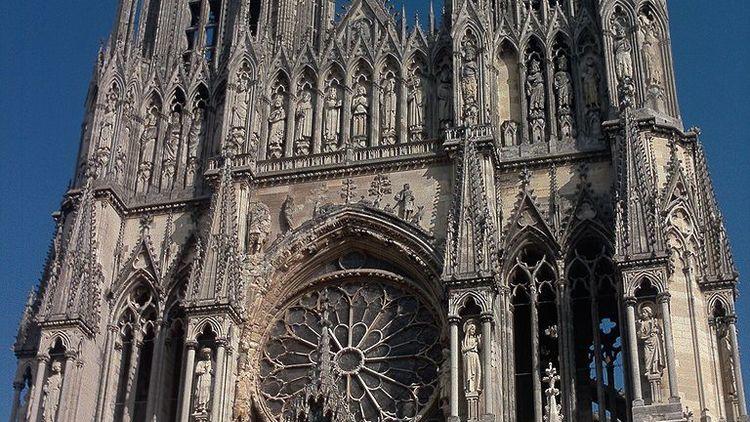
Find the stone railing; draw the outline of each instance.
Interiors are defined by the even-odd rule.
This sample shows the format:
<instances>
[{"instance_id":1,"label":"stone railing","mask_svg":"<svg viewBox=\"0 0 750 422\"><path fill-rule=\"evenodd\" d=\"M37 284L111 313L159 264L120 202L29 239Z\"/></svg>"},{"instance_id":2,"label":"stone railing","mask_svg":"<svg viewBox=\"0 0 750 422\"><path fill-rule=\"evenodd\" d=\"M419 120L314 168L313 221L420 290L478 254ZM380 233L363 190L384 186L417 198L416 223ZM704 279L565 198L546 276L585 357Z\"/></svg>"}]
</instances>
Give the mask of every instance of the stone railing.
<instances>
[{"instance_id":1,"label":"stone railing","mask_svg":"<svg viewBox=\"0 0 750 422\"><path fill-rule=\"evenodd\" d=\"M431 140L391 145L384 145L373 147L357 149L347 147L335 152L313 154L302 156L262 160L254 164L252 154L240 154L232 158L233 168L247 168L255 166L256 174L260 175L264 174L333 166L339 166L381 161L395 161L438 154L442 147L440 140ZM218 156L209 160L208 171L216 171L221 167L223 159Z\"/></svg>"}]
</instances>

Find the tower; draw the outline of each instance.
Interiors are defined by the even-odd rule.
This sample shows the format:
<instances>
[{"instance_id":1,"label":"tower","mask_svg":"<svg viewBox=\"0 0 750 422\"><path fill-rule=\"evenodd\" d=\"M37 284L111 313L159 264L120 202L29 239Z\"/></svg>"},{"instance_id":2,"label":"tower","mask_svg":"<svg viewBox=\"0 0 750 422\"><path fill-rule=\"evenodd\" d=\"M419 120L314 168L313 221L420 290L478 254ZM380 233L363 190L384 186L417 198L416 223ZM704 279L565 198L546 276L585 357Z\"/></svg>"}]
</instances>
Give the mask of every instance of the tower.
<instances>
[{"instance_id":1,"label":"tower","mask_svg":"<svg viewBox=\"0 0 750 422\"><path fill-rule=\"evenodd\" d=\"M430 7L426 27L382 0L244 0L121 0L111 37L98 54L88 98L74 183L63 199L43 278L28 299L15 346L18 363L12 421L306 421L310 420L549 421L748 420L736 333L736 272L697 129L684 130L677 103L665 1L644 0L454 0Z\"/></svg>"}]
</instances>

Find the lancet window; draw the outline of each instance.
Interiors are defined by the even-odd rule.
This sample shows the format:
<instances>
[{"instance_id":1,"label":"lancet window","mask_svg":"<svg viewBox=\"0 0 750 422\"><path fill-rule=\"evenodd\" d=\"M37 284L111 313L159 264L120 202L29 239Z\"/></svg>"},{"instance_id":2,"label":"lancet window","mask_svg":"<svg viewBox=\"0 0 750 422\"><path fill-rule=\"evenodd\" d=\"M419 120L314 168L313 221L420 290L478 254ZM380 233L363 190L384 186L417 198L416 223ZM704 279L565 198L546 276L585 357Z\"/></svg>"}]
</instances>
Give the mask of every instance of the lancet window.
<instances>
[{"instance_id":1,"label":"lancet window","mask_svg":"<svg viewBox=\"0 0 750 422\"><path fill-rule=\"evenodd\" d=\"M571 324L574 341L574 349L573 353L577 418L582 421L627 421L626 409L628 404L624 395L623 343L617 285L615 281L613 264L607 247L595 238L579 241L568 258L567 267L567 279L570 297Z\"/></svg>"},{"instance_id":2,"label":"lancet window","mask_svg":"<svg viewBox=\"0 0 750 422\"><path fill-rule=\"evenodd\" d=\"M203 55L206 61L213 61L218 43L219 29L221 22L221 9L222 5L220 0L188 0L188 15L187 26L185 30L187 48L183 56L185 62L189 61L193 53L196 52Z\"/></svg>"},{"instance_id":3,"label":"lancet window","mask_svg":"<svg viewBox=\"0 0 750 422\"><path fill-rule=\"evenodd\" d=\"M150 378L154 347L154 342L157 329L156 324L157 315L156 300L152 291L146 284L140 284L132 290L125 300L121 314L117 321L118 337L115 342L115 354L113 363L117 366L117 383L115 401L114 421L118 422L126 420L137 422L145 422L147 418L147 405L150 386Z\"/></svg>"},{"instance_id":4,"label":"lancet window","mask_svg":"<svg viewBox=\"0 0 750 422\"><path fill-rule=\"evenodd\" d=\"M560 332L558 304L558 286L556 272L548 254L540 249L528 246L522 250L516 260L516 265L511 269L509 283L511 291L513 328L514 336L516 419L520 421L541 421L544 414L544 406L549 403L550 397L544 394L543 381L545 368L561 369L560 350ZM559 412L558 408L551 411Z\"/></svg>"}]
</instances>

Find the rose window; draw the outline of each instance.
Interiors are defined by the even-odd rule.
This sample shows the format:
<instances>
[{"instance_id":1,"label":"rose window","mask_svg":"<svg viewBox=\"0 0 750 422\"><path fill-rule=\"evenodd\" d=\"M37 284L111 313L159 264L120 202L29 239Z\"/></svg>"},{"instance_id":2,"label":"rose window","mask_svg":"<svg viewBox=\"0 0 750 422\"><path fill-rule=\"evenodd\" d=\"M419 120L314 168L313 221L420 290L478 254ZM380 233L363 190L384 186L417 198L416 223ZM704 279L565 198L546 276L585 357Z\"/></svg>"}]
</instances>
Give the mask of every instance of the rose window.
<instances>
[{"instance_id":1,"label":"rose window","mask_svg":"<svg viewBox=\"0 0 750 422\"><path fill-rule=\"evenodd\" d=\"M429 409L436 393L438 373L441 358L440 331L433 313L415 296L391 285L373 281L351 282L319 288L293 300L272 327L263 348L261 358L260 390L268 410L279 419L294 400L321 375L321 354L327 354L339 397L345 397L350 412L357 421L412 420ZM320 339L327 339L329 344L325 346Z\"/></svg>"}]
</instances>

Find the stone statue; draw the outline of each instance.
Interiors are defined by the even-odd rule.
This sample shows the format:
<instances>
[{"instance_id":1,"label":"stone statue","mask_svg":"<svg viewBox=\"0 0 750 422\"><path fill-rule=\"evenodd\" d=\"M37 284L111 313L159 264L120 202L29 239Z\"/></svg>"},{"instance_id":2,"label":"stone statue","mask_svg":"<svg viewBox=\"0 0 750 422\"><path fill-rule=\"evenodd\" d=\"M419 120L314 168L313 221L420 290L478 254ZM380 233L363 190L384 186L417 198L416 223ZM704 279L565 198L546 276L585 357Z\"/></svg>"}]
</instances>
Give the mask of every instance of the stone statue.
<instances>
[{"instance_id":1,"label":"stone statue","mask_svg":"<svg viewBox=\"0 0 750 422\"><path fill-rule=\"evenodd\" d=\"M657 377L661 378L665 365L664 360L663 337L661 328L658 321L655 317L652 307L648 305L645 305L641 308L638 326L638 337L643 344L644 366L643 370L646 377Z\"/></svg>"},{"instance_id":2,"label":"stone statue","mask_svg":"<svg viewBox=\"0 0 750 422\"><path fill-rule=\"evenodd\" d=\"M463 90L463 99L465 108L470 104L475 104L478 100L478 49L475 41L472 37L468 37L462 44L463 50L463 64L461 70L461 83Z\"/></svg>"},{"instance_id":3,"label":"stone statue","mask_svg":"<svg viewBox=\"0 0 750 422\"><path fill-rule=\"evenodd\" d=\"M211 392L213 373L214 371L211 358L212 352L210 348L203 348L200 352L200 359L197 363L195 369L195 386L193 398L193 413L196 415L207 415L209 411L209 403L211 399Z\"/></svg>"},{"instance_id":4,"label":"stone statue","mask_svg":"<svg viewBox=\"0 0 750 422\"><path fill-rule=\"evenodd\" d=\"M156 110L150 110L146 115L146 119L144 129L140 139L141 159L140 158L141 163L152 163L155 145L157 140L158 135Z\"/></svg>"},{"instance_id":5,"label":"stone statue","mask_svg":"<svg viewBox=\"0 0 750 422\"><path fill-rule=\"evenodd\" d=\"M355 94L352 100L352 114L353 118L352 125L352 137L358 145L360 147L365 147L366 143L369 111L369 105L367 95L367 90L363 84L357 83L355 90Z\"/></svg>"},{"instance_id":6,"label":"stone statue","mask_svg":"<svg viewBox=\"0 0 750 422\"><path fill-rule=\"evenodd\" d=\"M414 138L415 141L421 140L424 127L424 111L425 101L423 89L424 89L422 77L418 72L414 72L410 85L410 88L408 100L408 119L410 132Z\"/></svg>"},{"instance_id":7,"label":"stone statue","mask_svg":"<svg viewBox=\"0 0 750 422\"><path fill-rule=\"evenodd\" d=\"M397 207L399 211L399 217L407 221L411 220L414 214L415 210L415 198L413 193L410 188L410 184L404 184L403 188L395 197Z\"/></svg>"},{"instance_id":8,"label":"stone statue","mask_svg":"<svg viewBox=\"0 0 750 422\"><path fill-rule=\"evenodd\" d=\"M594 109L594 108L598 110L600 106L599 89L601 81L597 67L596 59L589 55L585 60L582 78L583 84L584 103L587 108Z\"/></svg>"},{"instance_id":9,"label":"stone statue","mask_svg":"<svg viewBox=\"0 0 750 422\"><path fill-rule=\"evenodd\" d=\"M658 30L656 23L645 16L640 16L641 47L643 54L645 73L645 77L647 85L662 85L663 75L660 46L660 42Z\"/></svg>"},{"instance_id":10,"label":"stone statue","mask_svg":"<svg viewBox=\"0 0 750 422\"><path fill-rule=\"evenodd\" d=\"M325 114L324 131L324 152L333 152L338 148L341 125L341 114L342 102L339 97L339 90L331 83L326 90L324 109Z\"/></svg>"},{"instance_id":11,"label":"stone statue","mask_svg":"<svg viewBox=\"0 0 750 422\"><path fill-rule=\"evenodd\" d=\"M310 153L311 141L313 133L313 112L312 95L309 90L304 90L298 103L295 112L296 125L295 136L295 155L307 155Z\"/></svg>"},{"instance_id":12,"label":"stone statue","mask_svg":"<svg viewBox=\"0 0 750 422\"><path fill-rule=\"evenodd\" d=\"M632 78L633 74L632 56L631 53L632 47L629 40L627 38L627 23L623 17L615 17L612 22L612 30L614 38L615 65L616 73L619 81L628 78Z\"/></svg>"},{"instance_id":13,"label":"stone statue","mask_svg":"<svg viewBox=\"0 0 750 422\"><path fill-rule=\"evenodd\" d=\"M295 218L296 208L294 200L291 195L287 195L287 196L281 207L281 227L283 232L287 232L294 229L296 226L296 222Z\"/></svg>"},{"instance_id":14,"label":"stone statue","mask_svg":"<svg viewBox=\"0 0 750 422\"><path fill-rule=\"evenodd\" d=\"M171 164L174 166L177 158L177 154L182 134L182 114L177 110L175 110L171 113L169 125L169 133L166 143L165 141L164 156L164 161Z\"/></svg>"},{"instance_id":15,"label":"stone statue","mask_svg":"<svg viewBox=\"0 0 750 422\"><path fill-rule=\"evenodd\" d=\"M265 244L267 237L270 232L271 221L269 208L265 204L258 202L254 202L249 204L247 219L246 252L251 255L259 253Z\"/></svg>"},{"instance_id":16,"label":"stone statue","mask_svg":"<svg viewBox=\"0 0 750 422\"><path fill-rule=\"evenodd\" d=\"M233 128L239 127L245 129L248 115L250 84L250 77L249 73L245 71L240 71L237 84L237 92L234 103L232 107L231 126Z\"/></svg>"},{"instance_id":17,"label":"stone statue","mask_svg":"<svg viewBox=\"0 0 750 422\"><path fill-rule=\"evenodd\" d=\"M546 125L545 120L546 99L544 79L541 70L541 63L534 57L530 63L529 70L526 81L526 92L528 99L531 143L539 143L544 141Z\"/></svg>"},{"instance_id":18,"label":"stone statue","mask_svg":"<svg viewBox=\"0 0 750 422\"><path fill-rule=\"evenodd\" d=\"M284 107L284 96L280 93L276 93L272 99L272 106L269 118L269 130L268 153L268 157L272 159L277 159L283 157L283 148L286 131L285 125L286 123L286 111Z\"/></svg>"},{"instance_id":19,"label":"stone statue","mask_svg":"<svg viewBox=\"0 0 750 422\"><path fill-rule=\"evenodd\" d=\"M558 67L554 77L554 86L557 98L558 125L560 138L565 140L570 139L575 135L574 130L574 119L572 114L574 97L573 96L573 87L571 78L568 67L568 59L564 56L560 56L557 63Z\"/></svg>"},{"instance_id":20,"label":"stone statue","mask_svg":"<svg viewBox=\"0 0 750 422\"><path fill-rule=\"evenodd\" d=\"M61 371L62 369L61 362L57 361L52 361L51 368L51 372L47 379L47 380L43 387L41 405L43 409L42 418L42 422L55 422L56 418L56 414L60 403L62 383L63 380Z\"/></svg>"},{"instance_id":21,"label":"stone statue","mask_svg":"<svg viewBox=\"0 0 750 422\"><path fill-rule=\"evenodd\" d=\"M201 141L205 135L205 130L204 119L205 113L202 107L196 107L193 112L193 116L188 136L187 157L189 168L194 168L197 164L198 153Z\"/></svg>"},{"instance_id":22,"label":"stone statue","mask_svg":"<svg viewBox=\"0 0 750 422\"><path fill-rule=\"evenodd\" d=\"M113 139L116 115L117 94L114 90L107 95L107 99L104 106L104 112L100 134L99 145L102 146L109 146Z\"/></svg>"},{"instance_id":23,"label":"stone statue","mask_svg":"<svg viewBox=\"0 0 750 422\"><path fill-rule=\"evenodd\" d=\"M452 106L453 98L451 69L449 64L445 63L441 68L438 77L438 83L439 115L441 128L451 124L453 120L452 115Z\"/></svg>"},{"instance_id":24,"label":"stone statue","mask_svg":"<svg viewBox=\"0 0 750 422\"><path fill-rule=\"evenodd\" d=\"M396 117L397 105L396 82L394 78L391 77L384 80L381 95L381 123L383 144L392 145L396 143Z\"/></svg>"},{"instance_id":25,"label":"stone statue","mask_svg":"<svg viewBox=\"0 0 750 422\"><path fill-rule=\"evenodd\" d=\"M466 326L464 339L462 343L461 351L463 356L463 371L465 380L464 389L467 394L478 394L481 389L482 375L482 369L479 354L480 336L477 332L477 325L471 320Z\"/></svg>"}]
</instances>

